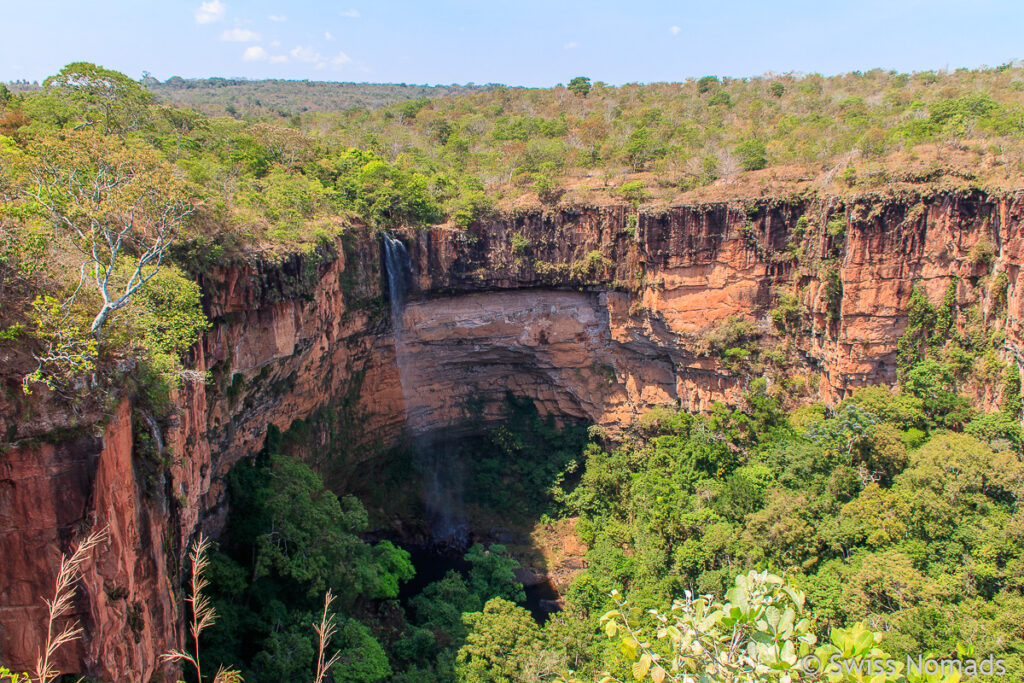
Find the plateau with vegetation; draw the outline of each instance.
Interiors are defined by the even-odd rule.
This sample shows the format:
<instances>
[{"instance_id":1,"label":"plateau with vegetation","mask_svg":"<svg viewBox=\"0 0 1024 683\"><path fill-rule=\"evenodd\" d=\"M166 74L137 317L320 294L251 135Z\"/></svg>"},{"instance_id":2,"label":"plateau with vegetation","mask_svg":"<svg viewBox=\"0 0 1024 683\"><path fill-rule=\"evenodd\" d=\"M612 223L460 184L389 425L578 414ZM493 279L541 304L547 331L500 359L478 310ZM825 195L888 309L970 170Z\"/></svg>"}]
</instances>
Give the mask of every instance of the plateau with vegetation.
<instances>
[{"instance_id":1,"label":"plateau with vegetation","mask_svg":"<svg viewBox=\"0 0 1024 683\"><path fill-rule=\"evenodd\" d=\"M956 682L972 675L914 671L911 659L1001 659L1009 681L1024 678L1024 477L1021 388L1024 240L1024 68L1017 64L957 72L805 74L612 86L580 76L554 89L134 79L90 63L73 63L40 84L0 83L0 548L0 678L47 683L66 673L90 680L288 681L828 681ZM901 667L879 676L808 669L808 658L894 659Z\"/></svg>"}]
</instances>

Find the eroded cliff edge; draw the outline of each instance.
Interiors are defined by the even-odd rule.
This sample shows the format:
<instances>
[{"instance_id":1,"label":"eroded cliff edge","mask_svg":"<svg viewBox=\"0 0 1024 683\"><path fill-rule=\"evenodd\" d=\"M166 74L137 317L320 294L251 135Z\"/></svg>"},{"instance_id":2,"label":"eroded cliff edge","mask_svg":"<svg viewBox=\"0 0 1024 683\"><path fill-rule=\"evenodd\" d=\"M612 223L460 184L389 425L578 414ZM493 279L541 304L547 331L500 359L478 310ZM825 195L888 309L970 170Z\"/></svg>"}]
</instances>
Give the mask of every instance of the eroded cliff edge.
<instances>
[{"instance_id":1,"label":"eroded cliff edge","mask_svg":"<svg viewBox=\"0 0 1024 683\"><path fill-rule=\"evenodd\" d=\"M130 397L81 415L40 395L28 403L15 396L18 377L5 377L8 391L0 415L6 446L0 461L0 549L12 560L0 575L0 660L22 668L30 666L41 638L41 597L49 593L60 551L88 525L109 525L113 540L87 574L78 609L87 637L62 654L61 668L112 680L150 680L158 655L180 642L178 557L200 527L216 533L223 520L223 478L234 463L260 449L270 424L284 431L302 421L306 444L298 450L343 490L372 475L377 446L397 440L407 424L418 432L458 429L469 415L498 421L505 391L533 398L543 412L597 422L615 433L649 406L665 404L701 411L715 401L738 402L751 374L766 375L794 401L836 401L856 386L896 381L895 343L906 327L906 306L916 284L938 303L954 283L957 306L1005 333L1003 355L1017 362L1022 299L1016 285L1024 244L1020 232L1021 200L974 193L918 196L766 200L648 210L629 206L529 211L495 218L463 232L441 227L403 234L417 275L403 321L414 389L406 406L395 363L380 242L369 230L352 229L337 244L275 263L258 262L219 268L201 278L212 328L195 350L195 367L211 378L185 383L163 433L165 466L155 468L135 448L140 427ZM753 357L723 351L735 319L746 320L745 340L758 342ZM782 331L769 316L784 294L794 302L800 318ZM970 387L979 404L990 405L999 398L991 385ZM1005 302L993 300L992 281L1005 273Z\"/></svg>"}]
</instances>

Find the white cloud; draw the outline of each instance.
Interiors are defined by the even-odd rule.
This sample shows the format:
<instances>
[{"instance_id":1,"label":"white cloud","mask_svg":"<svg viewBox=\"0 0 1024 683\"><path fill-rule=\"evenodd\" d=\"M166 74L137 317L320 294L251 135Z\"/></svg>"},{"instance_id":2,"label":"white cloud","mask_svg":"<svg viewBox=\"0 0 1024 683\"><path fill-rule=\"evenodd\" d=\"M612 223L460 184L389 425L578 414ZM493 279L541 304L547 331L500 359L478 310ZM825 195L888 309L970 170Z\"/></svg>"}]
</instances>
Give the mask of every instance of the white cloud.
<instances>
[{"instance_id":1,"label":"white cloud","mask_svg":"<svg viewBox=\"0 0 1024 683\"><path fill-rule=\"evenodd\" d=\"M297 46L290 51L291 57L297 61L302 62L310 63L322 61L321 55L311 47L305 46Z\"/></svg>"},{"instance_id":2,"label":"white cloud","mask_svg":"<svg viewBox=\"0 0 1024 683\"><path fill-rule=\"evenodd\" d=\"M676 25L674 25L669 28L669 30L673 35L677 35L681 32L681 28Z\"/></svg>"},{"instance_id":3,"label":"white cloud","mask_svg":"<svg viewBox=\"0 0 1024 683\"><path fill-rule=\"evenodd\" d=\"M230 42L256 42L261 40L261 34L248 29L238 28L233 29L225 30L222 34L219 40Z\"/></svg>"},{"instance_id":4,"label":"white cloud","mask_svg":"<svg viewBox=\"0 0 1024 683\"><path fill-rule=\"evenodd\" d=\"M199 10L195 11L195 21L199 24L206 24L216 22L222 20L226 13L226 5L219 0L212 0L209 2L202 2Z\"/></svg>"},{"instance_id":5,"label":"white cloud","mask_svg":"<svg viewBox=\"0 0 1024 683\"><path fill-rule=\"evenodd\" d=\"M270 45L273 47L279 47L281 43L280 40L276 40L271 41Z\"/></svg>"},{"instance_id":6,"label":"white cloud","mask_svg":"<svg viewBox=\"0 0 1024 683\"><path fill-rule=\"evenodd\" d=\"M334 37L333 36L328 30L324 35L325 39L329 40L333 40Z\"/></svg>"},{"instance_id":7,"label":"white cloud","mask_svg":"<svg viewBox=\"0 0 1024 683\"><path fill-rule=\"evenodd\" d=\"M249 46L244 52L242 57L244 61L257 61L266 60L269 56L265 49L260 46Z\"/></svg>"},{"instance_id":8,"label":"white cloud","mask_svg":"<svg viewBox=\"0 0 1024 683\"><path fill-rule=\"evenodd\" d=\"M271 21L280 23L287 21L287 17L284 15L271 14L267 18Z\"/></svg>"},{"instance_id":9,"label":"white cloud","mask_svg":"<svg viewBox=\"0 0 1024 683\"><path fill-rule=\"evenodd\" d=\"M289 59L287 55L273 55L268 59L272 63L286 63Z\"/></svg>"},{"instance_id":10,"label":"white cloud","mask_svg":"<svg viewBox=\"0 0 1024 683\"><path fill-rule=\"evenodd\" d=\"M361 16L358 10L353 8L346 11L340 12L340 16L355 19Z\"/></svg>"},{"instance_id":11,"label":"white cloud","mask_svg":"<svg viewBox=\"0 0 1024 683\"><path fill-rule=\"evenodd\" d=\"M318 71L329 67L333 70L338 70L347 64L351 63L352 59L348 55L343 52L338 52L337 55L329 60L321 60L316 63L315 67Z\"/></svg>"},{"instance_id":12,"label":"white cloud","mask_svg":"<svg viewBox=\"0 0 1024 683\"><path fill-rule=\"evenodd\" d=\"M569 50L577 48L580 45L576 42L569 42L564 45L564 50Z\"/></svg>"}]
</instances>

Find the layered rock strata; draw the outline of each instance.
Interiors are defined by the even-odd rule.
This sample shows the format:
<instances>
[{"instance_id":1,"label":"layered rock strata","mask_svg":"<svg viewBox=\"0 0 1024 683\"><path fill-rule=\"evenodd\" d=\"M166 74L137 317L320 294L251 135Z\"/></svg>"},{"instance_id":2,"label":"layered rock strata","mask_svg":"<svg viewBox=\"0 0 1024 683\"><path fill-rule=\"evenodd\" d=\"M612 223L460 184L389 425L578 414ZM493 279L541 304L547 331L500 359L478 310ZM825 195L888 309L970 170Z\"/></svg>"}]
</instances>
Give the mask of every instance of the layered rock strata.
<instances>
[{"instance_id":1,"label":"layered rock strata","mask_svg":"<svg viewBox=\"0 0 1024 683\"><path fill-rule=\"evenodd\" d=\"M213 327L194 350L196 375L177 392L176 409L160 435L160 456L171 465L154 468L137 449L141 408L126 397L107 410L80 415L39 391L30 401L17 398L19 376L12 361L0 413L5 445L0 461L0 548L6 561L0 576L0 663L30 669L44 634L40 598L50 593L60 554L96 524L110 528L110 540L86 570L76 609L86 637L60 653L60 668L115 681L147 681L158 670L157 655L181 644L181 559L188 542L201 528L216 533L224 523L224 476L236 462L260 449L268 429L306 424L305 456L341 490L356 472L372 472L375 445L393 442L407 425L422 432L465 428L467 418L498 422L505 391L532 398L544 413L593 421L615 432L652 405L669 405L703 411L714 401L739 402L749 382L747 370L714 347L723 327L741 318L766 350L755 368L777 382L789 375L806 379L790 400L838 400L859 385L895 382L895 346L906 325L906 305L916 284L938 303L954 281L959 309L974 307L986 324L1005 332L1004 356L1020 360L1023 299L1016 282L1024 255L1019 198L973 194L899 198L863 197L840 206L836 200L763 201L646 211L627 207L533 211L487 220L464 232L441 227L403 234L417 275L402 319L414 390L402 392L396 366L378 238L355 229L331 249L270 264L230 266L200 278ZM783 292L795 297L801 311L798 328L781 335L768 316ZM1006 273L1006 302L996 302L988 287L998 273ZM975 387L978 404L991 406L999 397L991 387Z\"/></svg>"}]
</instances>

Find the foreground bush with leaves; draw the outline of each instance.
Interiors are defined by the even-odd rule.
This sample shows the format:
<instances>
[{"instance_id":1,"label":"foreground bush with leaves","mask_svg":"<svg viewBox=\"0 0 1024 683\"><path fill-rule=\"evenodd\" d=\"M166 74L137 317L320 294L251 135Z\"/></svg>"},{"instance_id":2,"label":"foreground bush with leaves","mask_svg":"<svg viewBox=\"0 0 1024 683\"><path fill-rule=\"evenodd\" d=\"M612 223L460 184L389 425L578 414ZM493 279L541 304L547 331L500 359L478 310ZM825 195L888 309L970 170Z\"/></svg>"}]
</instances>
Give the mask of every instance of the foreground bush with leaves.
<instances>
[{"instance_id":1,"label":"foreground bush with leaves","mask_svg":"<svg viewBox=\"0 0 1024 683\"><path fill-rule=\"evenodd\" d=\"M737 577L735 586L726 593L725 602L716 602L712 596L695 597L687 591L685 599L675 601L669 614L651 610L656 626L654 644L649 640L642 627L630 618L632 611L624 600L618 601L620 607L600 617L608 638L620 637L621 650L627 658L636 660L632 667L633 678L640 679L650 676L657 683L667 680L684 680L688 674L709 676L713 679L743 681L765 680L772 671L784 676L799 675L799 657L808 653L817 640L811 629L811 622L803 614L804 596L785 584L781 578L769 574L751 572ZM614 680L610 675L602 680Z\"/></svg>"},{"instance_id":2,"label":"foreground bush with leaves","mask_svg":"<svg viewBox=\"0 0 1024 683\"><path fill-rule=\"evenodd\" d=\"M843 681L958 683L960 675L952 671L933 676L919 675L878 647L883 634L872 632L859 622L848 629L833 629L829 640L819 646L814 630L814 618L805 607L805 596L782 579L767 572L750 572L736 577L735 584L720 602L713 595L693 596L688 590L684 599L674 601L669 612L633 608L615 592L618 608L603 615L600 620L609 639L616 641L623 658L630 663L629 679L679 683L788 683L825 680L835 683ZM609 683L621 680L606 672L597 676L600 683Z\"/></svg>"}]
</instances>

